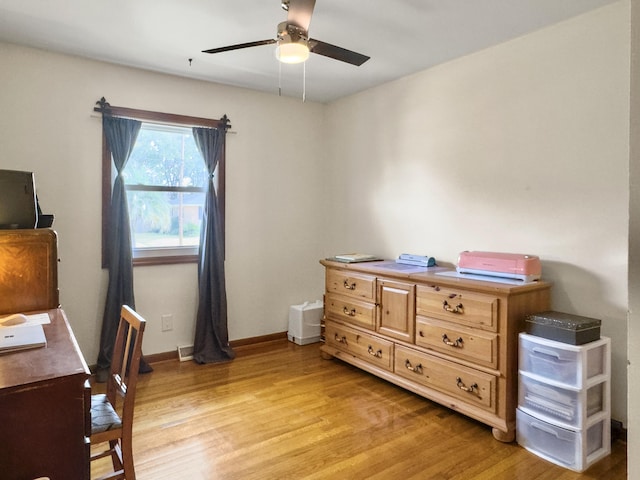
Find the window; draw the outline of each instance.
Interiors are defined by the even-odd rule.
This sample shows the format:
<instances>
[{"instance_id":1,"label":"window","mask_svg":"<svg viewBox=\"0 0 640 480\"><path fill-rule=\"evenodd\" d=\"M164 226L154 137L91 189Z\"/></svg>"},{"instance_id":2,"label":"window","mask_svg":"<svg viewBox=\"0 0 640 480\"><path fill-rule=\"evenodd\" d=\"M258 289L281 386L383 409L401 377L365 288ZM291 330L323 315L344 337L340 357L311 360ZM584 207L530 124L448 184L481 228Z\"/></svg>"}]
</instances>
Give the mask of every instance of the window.
<instances>
[{"instance_id":1,"label":"window","mask_svg":"<svg viewBox=\"0 0 640 480\"><path fill-rule=\"evenodd\" d=\"M208 176L206 166L193 138L191 126L219 127L220 121L114 107L110 107L113 113L141 120L142 124L135 145L123 172L129 210L134 265L196 262L200 238L200 230ZM107 266L108 250L108 226L107 221L115 169L112 169L111 153L103 140L103 266ZM224 207L224 160L218 166L214 176L219 203Z\"/></svg>"},{"instance_id":2,"label":"window","mask_svg":"<svg viewBox=\"0 0 640 480\"><path fill-rule=\"evenodd\" d=\"M207 177L207 173L203 159L196 145L190 128L143 123L137 138L136 144L126 165L123 174L128 201L134 259L148 257L184 255L197 255Z\"/></svg>"}]
</instances>

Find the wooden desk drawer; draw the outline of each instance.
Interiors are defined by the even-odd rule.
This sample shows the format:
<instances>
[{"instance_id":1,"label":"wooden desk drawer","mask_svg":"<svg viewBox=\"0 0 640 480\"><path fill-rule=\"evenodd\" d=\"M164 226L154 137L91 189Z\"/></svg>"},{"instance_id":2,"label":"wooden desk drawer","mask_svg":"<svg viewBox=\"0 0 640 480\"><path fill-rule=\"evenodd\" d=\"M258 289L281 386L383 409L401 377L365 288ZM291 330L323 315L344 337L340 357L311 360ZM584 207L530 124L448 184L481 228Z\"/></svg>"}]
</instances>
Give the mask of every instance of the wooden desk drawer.
<instances>
[{"instance_id":1,"label":"wooden desk drawer","mask_svg":"<svg viewBox=\"0 0 640 480\"><path fill-rule=\"evenodd\" d=\"M497 380L494 376L451 362L396 344L395 351L394 370L396 374L413 381L448 394L469 404L473 404L486 410L495 413L496 409L496 386Z\"/></svg>"},{"instance_id":2,"label":"wooden desk drawer","mask_svg":"<svg viewBox=\"0 0 640 480\"><path fill-rule=\"evenodd\" d=\"M374 276L359 273L355 273L339 270L327 269L326 274L326 288L328 293L335 293L363 300L374 301L375 295L376 277Z\"/></svg>"},{"instance_id":3,"label":"wooden desk drawer","mask_svg":"<svg viewBox=\"0 0 640 480\"><path fill-rule=\"evenodd\" d=\"M416 320L416 336L415 343L420 346L435 350L455 357L473 362L477 364L497 369L498 361L498 338L496 334L476 329L469 328L448 322L444 322L429 318L418 316Z\"/></svg>"},{"instance_id":4,"label":"wooden desk drawer","mask_svg":"<svg viewBox=\"0 0 640 480\"><path fill-rule=\"evenodd\" d=\"M497 331L499 299L493 296L435 286L418 286L416 296L416 314L435 318L492 331Z\"/></svg>"},{"instance_id":5,"label":"wooden desk drawer","mask_svg":"<svg viewBox=\"0 0 640 480\"><path fill-rule=\"evenodd\" d=\"M389 371L393 371L393 356L394 344L379 337L329 321L327 320L325 330L325 341L329 345L349 353Z\"/></svg>"},{"instance_id":6,"label":"wooden desk drawer","mask_svg":"<svg viewBox=\"0 0 640 480\"><path fill-rule=\"evenodd\" d=\"M326 313L329 318L346 322L372 330L375 329L375 304L333 294L327 294L325 305Z\"/></svg>"}]
</instances>

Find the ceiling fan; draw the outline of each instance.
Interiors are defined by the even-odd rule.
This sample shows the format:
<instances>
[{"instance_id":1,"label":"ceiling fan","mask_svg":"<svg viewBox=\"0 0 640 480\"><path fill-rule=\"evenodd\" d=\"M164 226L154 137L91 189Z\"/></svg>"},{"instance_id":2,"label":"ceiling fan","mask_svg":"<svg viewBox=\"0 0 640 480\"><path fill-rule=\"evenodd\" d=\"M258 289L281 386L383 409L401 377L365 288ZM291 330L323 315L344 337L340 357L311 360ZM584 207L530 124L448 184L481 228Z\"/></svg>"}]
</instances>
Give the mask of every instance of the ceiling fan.
<instances>
[{"instance_id":1,"label":"ceiling fan","mask_svg":"<svg viewBox=\"0 0 640 480\"><path fill-rule=\"evenodd\" d=\"M277 38L251 42L204 50L203 53L219 53L234 50L277 43L276 56L282 63L300 63L306 61L310 52L354 65L360 66L371 57L314 39L308 37L308 30L316 0L282 0L281 7L288 12L287 20L278 24Z\"/></svg>"}]
</instances>

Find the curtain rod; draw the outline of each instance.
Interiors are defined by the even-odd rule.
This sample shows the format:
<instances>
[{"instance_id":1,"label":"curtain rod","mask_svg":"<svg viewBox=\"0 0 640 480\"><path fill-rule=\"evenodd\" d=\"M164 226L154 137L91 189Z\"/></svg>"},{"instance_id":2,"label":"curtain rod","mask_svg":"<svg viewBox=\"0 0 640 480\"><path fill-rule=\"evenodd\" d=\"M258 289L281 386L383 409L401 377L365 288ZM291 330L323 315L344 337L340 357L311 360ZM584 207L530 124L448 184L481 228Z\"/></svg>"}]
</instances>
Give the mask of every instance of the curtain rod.
<instances>
[{"instance_id":1,"label":"curtain rod","mask_svg":"<svg viewBox=\"0 0 640 480\"><path fill-rule=\"evenodd\" d=\"M223 127L228 131L232 127L226 114L219 120L158 112L135 109L124 107L111 106L103 96L101 99L97 101L93 111L103 114L107 114L115 117L128 118L143 121L150 123L167 124L182 126L190 126L212 128L218 128Z\"/></svg>"},{"instance_id":2,"label":"curtain rod","mask_svg":"<svg viewBox=\"0 0 640 480\"><path fill-rule=\"evenodd\" d=\"M200 125L193 123L178 123L166 121L150 120L140 120L139 118L129 117L118 115L117 118L128 118L142 121L143 123L150 124L164 125L187 128L190 127L194 127L211 128L211 125ZM102 113L96 109L93 110L99 113L95 113L89 114L90 118L102 119ZM238 132L234 130L227 130L227 134L236 135Z\"/></svg>"}]
</instances>

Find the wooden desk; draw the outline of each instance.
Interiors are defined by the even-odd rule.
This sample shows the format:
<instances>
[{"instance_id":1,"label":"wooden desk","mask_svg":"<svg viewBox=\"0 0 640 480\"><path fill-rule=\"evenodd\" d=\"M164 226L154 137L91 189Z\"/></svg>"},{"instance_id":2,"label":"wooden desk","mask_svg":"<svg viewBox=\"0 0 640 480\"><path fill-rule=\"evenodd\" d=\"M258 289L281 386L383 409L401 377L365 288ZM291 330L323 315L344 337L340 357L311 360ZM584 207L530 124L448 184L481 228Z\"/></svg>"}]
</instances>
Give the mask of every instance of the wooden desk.
<instances>
[{"instance_id":1,"label":"wooden desk","mask_svg":"<svg viewBox=\"0 0 640 480\"><path fill-rule=\"evenodd\" d=\"M43 326L48 346L0 355L0 478L7 480L25 480L44 476L54 480L80 480L89 478L90 419L89 408L85 399L85 383L90 373L62 309L48 310L52 323Z\"/></svg>"}]
</instances>

